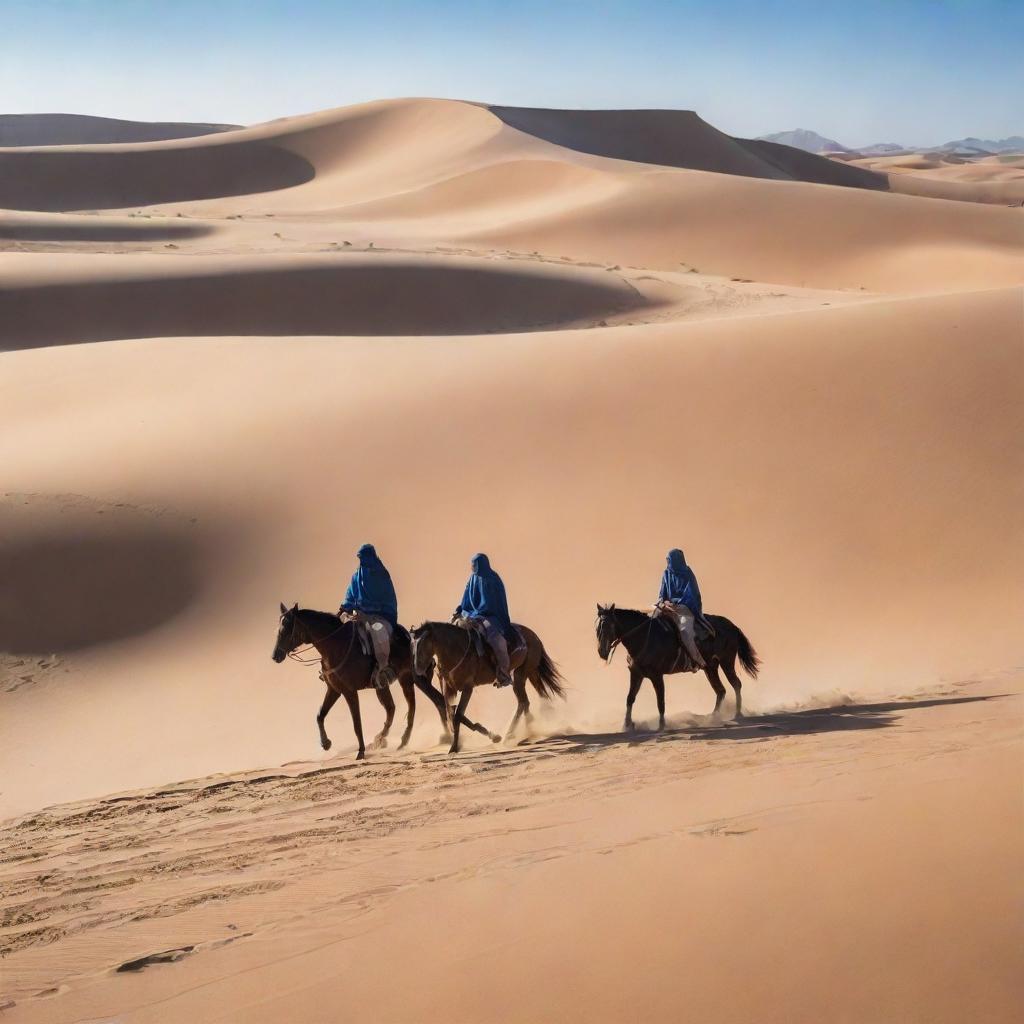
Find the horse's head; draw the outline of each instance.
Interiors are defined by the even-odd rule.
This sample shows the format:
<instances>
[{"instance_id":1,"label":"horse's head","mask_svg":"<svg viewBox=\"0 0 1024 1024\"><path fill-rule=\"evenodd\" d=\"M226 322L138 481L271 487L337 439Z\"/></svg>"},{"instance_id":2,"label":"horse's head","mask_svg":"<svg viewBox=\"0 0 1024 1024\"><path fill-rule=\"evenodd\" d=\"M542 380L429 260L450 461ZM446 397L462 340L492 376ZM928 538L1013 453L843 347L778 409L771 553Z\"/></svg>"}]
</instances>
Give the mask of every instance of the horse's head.
<instances>
[{"instance_id":1,"label":"horse's head","mask_svg":"<svg viewBox=\"0 0 1024 1024\"><path fill-rule=\"evenodd\" d=\"M431 623L426 622L410 630L414 671L418 676L432 678L434 663L434 648Z\"/></svg>"},{"instance_id":2,"label":"horse's head","mask_svg":"<svg viewBox=\"0 0 1024 1024\"><path fill-rule=\"evenodd\" d=\"M615 646L621 638L615 617L615 604L605 606L598 604L597 609L596 632L599 656L606 661L610 659Z\"/></svg>"},{"instance_id":3,"label":"horse's head","mask_svg":"<svg viewBox=\"0 0 1024 1024\"><path fill-rule=\"evenodd\" d=\"M298 618L298 608L297 603L291 608L286 608L282 602L280 608L280 623L272 658L276 663L280 663L295 649L305 642L303 630Z\"/></svg>"}]
</instances>

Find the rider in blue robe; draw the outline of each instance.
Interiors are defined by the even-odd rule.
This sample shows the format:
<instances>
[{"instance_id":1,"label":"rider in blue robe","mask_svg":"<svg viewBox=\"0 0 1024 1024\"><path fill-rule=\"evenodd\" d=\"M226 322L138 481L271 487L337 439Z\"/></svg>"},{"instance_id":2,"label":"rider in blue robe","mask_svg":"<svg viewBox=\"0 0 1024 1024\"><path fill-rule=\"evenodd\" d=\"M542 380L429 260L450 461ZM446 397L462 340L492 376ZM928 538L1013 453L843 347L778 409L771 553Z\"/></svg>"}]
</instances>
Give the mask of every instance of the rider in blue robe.
<instances>
[{"instance_id":1,"label":"rider in blue robe","mask_svg":"<svg viewBox=\"0 0 1024 1024\"><path fill-rule=\"evenodd\" d=\"M374 672L374 684L380 687L390 684L397 677L389 666L391 638L398 621L397 597L390 574L371 544L363 544L358 551L359 568L353 573L339 612L342 617L361 624L366 628L372 644L377 666Z\"/></svg>"},{"instance_id":2,"label":"rider in blue robe","mask_svg":"<svg viewBox=\"0 0 1024 1024\"><path fill-rule=\"evenodd\" d=\"M701 595L694 572L686 562L683 552L679 549L672 549L667 556L667 566L663 574L658 601L655 607L666 613L675 623L680 635L680 640L694 663L694 671L707 667L696 643L695 628L695 617L702 614Z\"/></svg>"},{"instance_id":3,"label":"rider in blue robe","mask_svg":"<svg viewBox=\"0 0 1024 1024\"><path fill-rule=\"evenodd\" d=\"M494 652L496 667L496 685L503 686L511 683L510 662L506 632L512 627L504 584L497 572L491 568L488 556L479 552L472 559L472 574L467 581L462 599L453 616L465 627L479 629Z\"/></svg>"}]
</instances>

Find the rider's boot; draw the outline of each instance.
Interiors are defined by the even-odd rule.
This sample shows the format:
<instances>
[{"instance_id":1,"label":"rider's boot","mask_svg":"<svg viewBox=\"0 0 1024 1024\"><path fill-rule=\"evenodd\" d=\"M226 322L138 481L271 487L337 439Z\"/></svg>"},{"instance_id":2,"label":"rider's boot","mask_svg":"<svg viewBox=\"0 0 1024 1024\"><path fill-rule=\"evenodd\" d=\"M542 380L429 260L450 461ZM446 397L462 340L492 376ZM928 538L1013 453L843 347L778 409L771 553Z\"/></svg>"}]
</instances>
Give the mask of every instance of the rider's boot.
<instances>
[{"instance_id":1,"label":"rider's boot","mask_svg":"<svg viewBox=\"0 0 1024 1024\"><path fill-rule=\"evenodd\" d=\"M694 640L686 630L680 629L680 635L681 641L689 656L693 667L691 671L695 672L706 669L706 663Z\"/></svg>"},{"instance_id":2,"label":"rider's boot","mask_svg":"<svg viewBox=\"0 0 1024 1024\"><path fill-rule=\"evenodd\" d=\"M496 670L496 679L495 684L498 688L513 684L510 669L510 661L507 643L503 635L499 633L489 638L495 656Z\"/></svg>"},{"instance_id":3,"label":"rider's boot","mask_svg":"<svg viewBox=\"0 0 1024 1024\"><path fill-rule=\"evenodd\" d=\"M376 661L376 667L372 676L372 681L375 687L382 689L386 688L396 681L397 675L390 666L390 639L388 627L382 621L376 621L371 623L369 631Z\"/></svg>"}]
</instances>

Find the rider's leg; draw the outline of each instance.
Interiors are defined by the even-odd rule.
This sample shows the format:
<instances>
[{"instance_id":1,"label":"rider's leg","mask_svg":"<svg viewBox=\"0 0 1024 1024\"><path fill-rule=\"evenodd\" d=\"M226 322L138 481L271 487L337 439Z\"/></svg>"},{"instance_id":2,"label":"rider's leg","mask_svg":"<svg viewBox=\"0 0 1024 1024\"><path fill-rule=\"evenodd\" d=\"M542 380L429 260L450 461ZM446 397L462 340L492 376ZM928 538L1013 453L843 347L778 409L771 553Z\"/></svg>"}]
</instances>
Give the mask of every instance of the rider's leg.
<instances>
[{"instance_id":1,"label":"rider's leg","mask_svg":"<svg viewBox=\"0 0 1024 1024\"><path fill-rule=\"evenodd\" d=\"M500 687L512 684L508 646L502 629L493 623L485 620L484 625L485 636L495 656L496 666L496 685Z\"/></svg>"},{"instance_id":2,"label":"rider's leg","mask_svg":"<svg viewBox=\"0 0 1024 1024\"><path fill-rule=\"evenodd\" d=\"M683 644L695 665L695 670L706 668L705 662L697 646L695 638L695 618L693 612L685 606L678 606L676 613L680 636Z\"/></svg>"},{"instance_id":3,"label":"rider's leg","mask_svg":"<svg viewBox=\"0 0 1024 1024\"><path fill-rule=\"evenodd\" d=\"M369 631L377 667L374 676L374 682L377 687L384 687L394 681L394 674L389 666L392 629L391 624L385 619L379 616L369 615L365 618L369 626Z\"/></svg>"}]
</instances>

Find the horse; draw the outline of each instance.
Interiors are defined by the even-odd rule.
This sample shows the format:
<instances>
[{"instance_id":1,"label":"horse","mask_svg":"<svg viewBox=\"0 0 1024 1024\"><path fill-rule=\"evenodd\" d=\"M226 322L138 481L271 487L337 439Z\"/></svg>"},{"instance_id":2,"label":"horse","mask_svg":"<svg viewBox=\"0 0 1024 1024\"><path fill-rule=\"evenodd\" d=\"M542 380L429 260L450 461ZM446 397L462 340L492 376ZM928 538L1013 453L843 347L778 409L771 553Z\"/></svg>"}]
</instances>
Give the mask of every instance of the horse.
<instances>
[{"instance_id":1,"label":"horse","mask_svg":"<svg viewBox=\"0 0 1024 1024\"><path fill-rule=\"evenodd\" d=\"M372 685L372 673L376 663L374 655L364 653L357 636L357 625L352 622L342 622L337 615L309 609L299 609L297 603L289 610L282 602L280 622L272 659L280 664L299 647L309 645L315 647L321 659L321 677L328 688L316 719L322 749L329 750L332 744L324 728L325 718L338 699L343 695L349 707L359 747L356 760L365 759L365 748L358 697L358 690L373 689L385 712L385 723L380 733L374 738L371 749L384 749L395 714L395 704L389 688L378 688ZM450 739L448 708L442 695L431 683L432 672L419 673L413 668L410 636L404 628L398 627L392 636L391 665L395 670L407 704L407 718L399 749L407 746L415 716L415 688L420 689L436 707L444 729L442 743ZM490 736L489 731L482 725L466 720L467 727Z\"/></svg>"},{"instance_id":2,"label":"horse","mask_svg":"<svg viewBox=\"0 0 1024 1024\"><path fill-rule=\"evenodd\" d=\"M650 679L656 694L659 716L659 729L665 729L664 675L689 670L690 660L681 647L675 627L661 618L653 618L648 612L618 608L613 604L606 606L597 604L596 632L600 657L608 663L620 642L627 650L630 679L624 724L624 730L633 731L632 707L644 677ZM726 694L717 669L721 666L735 692L736 704L735 718L742 718L742 684L735 668L737 658L752 679L758 676L760 659L743 631L725 616L707 615L715 631L714 636L700 635L704 632L698 628L697 645L706 663L705 674L716 696L713 714L718 713Z\"/></svg>"},{"instance_id":3,"label":"horse","mask_svg":"<svg viewBox=\"0 0 1024 1024\"><path fill-rule=\"evenodd\" d=\"M458 753L460 724L470 725L464 714L474 687L496 682L496 671L489 658L478 653L473 632L466 628L445 622L428 621L412 629L413 667L417 673L424 674L436 663L452 735L450 753ZM526 685L528 679L542 698L564 697L563 680L536 633L520 624L516 626L526 643L526 648L511 652L512 688L517 700L517 709L506 731L505 740L510 739L524 714L528 727L532 719ZM453 713L449 700L460 693L458 705ZM491 735L492 742L499 742L502 737Z\"/></svg>"}]
</instances>

